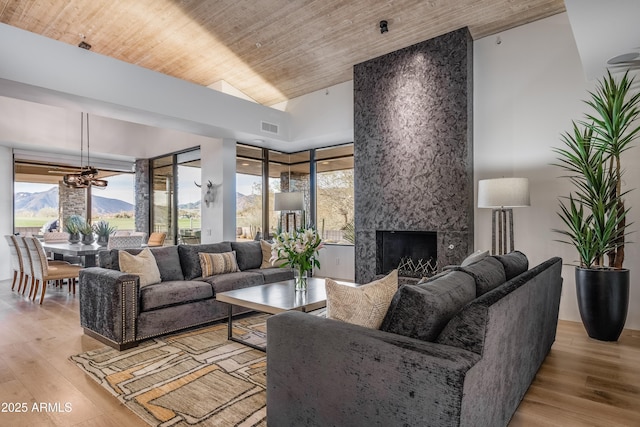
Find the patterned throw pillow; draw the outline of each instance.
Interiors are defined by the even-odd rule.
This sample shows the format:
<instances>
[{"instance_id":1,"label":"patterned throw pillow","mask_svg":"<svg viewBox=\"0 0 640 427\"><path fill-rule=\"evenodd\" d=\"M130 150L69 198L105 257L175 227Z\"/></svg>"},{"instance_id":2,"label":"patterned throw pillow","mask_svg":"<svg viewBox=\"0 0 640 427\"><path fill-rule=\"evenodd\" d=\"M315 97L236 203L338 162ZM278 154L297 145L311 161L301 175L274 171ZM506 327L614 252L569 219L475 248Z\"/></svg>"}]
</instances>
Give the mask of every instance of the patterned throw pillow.
<instances>
[{"instance_id":1,"label":"patterned throw pillow","mask_svg":"<svg viewBox=\"0 0 640 427\"><path fill-rule=\"evenodd\" d=\"M204 253L202 252L198 253L202 271L202 276L206 277L239 271L234 250L233 252L215 253Z\"/></svg>"},{"instance_id":2,"label":"patterned throw pillow","mask_svg":"<svg viewBox=\"0 0 640 427\"><path fill-rule=\"evenodd\" d=\"M118 260L120 267L120 271L131 274L139 275L140 280L140 286L142 287L153 284L160 283L161 279L160 272L153 254L149 249L144 249L139 254L134 255L122 250L118 252Z\"/></svg>"},{"instance_id":3,"label":"patterned throw pillow","mask_svg":"<svg viewBox=\"0 0 640 427\"><path fill-rule=\"evenodd\" d=\"M393 297L398 288L398 277L397 270L393 270L386 277L361 286L354 287L340 284L330 279L326 279L327 304L326 309L327 317L362 326L375 329L379 328L384 318Z\"/></svg>"}]
</instances>

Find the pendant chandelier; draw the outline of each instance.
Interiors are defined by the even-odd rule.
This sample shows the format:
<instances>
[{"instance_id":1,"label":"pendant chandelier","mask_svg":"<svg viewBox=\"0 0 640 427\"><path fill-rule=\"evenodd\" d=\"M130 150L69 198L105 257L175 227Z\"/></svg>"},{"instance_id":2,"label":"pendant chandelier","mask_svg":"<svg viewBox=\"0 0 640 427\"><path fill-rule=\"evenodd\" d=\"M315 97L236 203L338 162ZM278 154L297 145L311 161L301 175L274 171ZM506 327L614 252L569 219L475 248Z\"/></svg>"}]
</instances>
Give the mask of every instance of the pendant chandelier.
<instances>
[{"instance_id":1,"label":"pendant chandelier","mask_svg":"<svg viewBox=\"0 0 640 427\"><path fill-rule=\"evenodd\" d=\"M103 188L107 186L108 182L102 179L98 179L98 170L90 165L90 154L89 131L89 118L88 113L81 112L81 139L81 167L79 173L67 174L63 176L63 182L67 187L76 188L85 188L92 186ZM84 128L85 118L86 120L87 159L86 166L84 163Z\"/></svg>"}]
</instances>

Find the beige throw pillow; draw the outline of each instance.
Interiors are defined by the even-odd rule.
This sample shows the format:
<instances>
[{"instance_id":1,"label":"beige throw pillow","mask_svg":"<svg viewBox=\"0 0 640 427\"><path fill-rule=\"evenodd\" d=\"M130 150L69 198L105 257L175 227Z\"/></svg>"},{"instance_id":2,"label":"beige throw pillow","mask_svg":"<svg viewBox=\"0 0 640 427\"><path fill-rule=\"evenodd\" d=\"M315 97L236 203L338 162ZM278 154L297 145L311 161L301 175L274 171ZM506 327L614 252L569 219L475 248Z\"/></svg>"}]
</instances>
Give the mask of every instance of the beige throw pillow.
<instances>
[{"instance_id":1,"label":"beige throw pillow","mask_svg":"<svg viewBox=\"0 0 640 427\"><path fill-rule=\"evenodd\" d=\"M272 248L271 243L264 240L260 240L260 242L262 253L262 263L260 267L261 269L275 267L279 267L285 264L286 261L284 260L277 261L273 263L270 261L272 254Z\"/></svg>"},{"instance_id":2,"label":"beige throw pillow","mask_svg":"<svg viewBox=\"0 0 640 427\"><path fill-rule=\"evenodd\" d=\"M327 317L358 325L376 329L380 327L394 295L398 288L398 279L397 270L394 270L385 277L362 286L354 287L340 284L330 279L326 279L327 306L326 311Z\"/></svg>"},{"instance_id":3,"label":"beige throw pillow","mask_svg":"<svg viewBox=\"0 0 640 427\"><path fill-rule=\"evenodd\" d=\"M138 275L140 279L140 285L141 287L162 282L161 281L161 276L153 253L148 249L143 249L138 255L134 255L122 250L118 252L119 263L121 272Z\"/></svg>"},{"instance_id":4,"label":"beige throw pillow","mask_svg":"<svg viewBox=\"0 0 640 427\"><path fill-rule=\"evenodd\" d=\"M218 253L198 253L202 271L202 276L206 277L239 271L235 254L235 251L230 252Z\"/></svg>"}]
</instances>

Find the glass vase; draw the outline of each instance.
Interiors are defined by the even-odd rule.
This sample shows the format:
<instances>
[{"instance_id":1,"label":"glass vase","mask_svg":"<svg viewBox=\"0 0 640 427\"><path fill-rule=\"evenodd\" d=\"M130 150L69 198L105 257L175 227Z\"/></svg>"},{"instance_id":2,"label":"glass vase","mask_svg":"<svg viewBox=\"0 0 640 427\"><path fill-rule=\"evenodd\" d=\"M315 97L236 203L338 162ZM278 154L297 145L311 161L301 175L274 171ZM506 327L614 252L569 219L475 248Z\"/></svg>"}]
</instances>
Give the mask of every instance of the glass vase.
<instances>
[{"instance_id":1,"label":"glass vase","mask_svg":"<svg viewBox=\"0 0 640 427\"><path fill-rule=\"evenodd\" d=\"M307 291L307 282L309 275L309 270L304 270L298 266L294 269L295 291Z\"/></svg>"}]
</instances>

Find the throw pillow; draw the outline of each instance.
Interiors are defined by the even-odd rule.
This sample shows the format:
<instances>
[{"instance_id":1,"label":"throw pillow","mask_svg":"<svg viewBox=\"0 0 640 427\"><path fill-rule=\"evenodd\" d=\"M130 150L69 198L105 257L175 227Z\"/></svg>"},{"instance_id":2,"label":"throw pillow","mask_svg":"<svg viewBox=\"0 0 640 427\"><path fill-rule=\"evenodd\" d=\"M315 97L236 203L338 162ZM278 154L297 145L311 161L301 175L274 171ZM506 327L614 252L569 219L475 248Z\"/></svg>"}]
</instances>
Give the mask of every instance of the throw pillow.
<instances>
[{"instance_id":1,"label":"throw pillow","mask_svg":"<svg viewBox=\"0 0 640 427\"><path fill-rule=\"evenodd\" d=\"M160 283L161 279L160 272L153 254L149 249L144 249L139 254L135 255L129 253L125 251L119 251L118 256L118 260L120 267L120 271L132 274L138 275L140 279L140 286L142 287L153 284Z\"/></svg>"},{"instance_id":2,"label":"throw pillow","mask_svg":"<svg viewBox=\"0 0 640 427\"><path fill-rule=\"evenodd\" d=\"M327 303L326 308L327 318L330 318L370 328L378 329L382 322L394 295L398 288L398 278L397 269L393 271L383 278L364 285L354 287L340 284L330 279L326 279L326 287Z\"/></svg>"},{"instance_id":3,"label":"throw pillow","mask_svg":"<svg viewBox=\"0 0 640 427\"><path fill-rule=\"evenodd\" d=\"M470 275L475 279L476 285L476 297L480 296L506 282L506 277L503 265L496 259L492 257L487 257L480 261L465 267L459 267L458 269Z\"/></svg>"},{"instance_id":4,"label":"throw pillow","mask_svg":"<svg viewBox=\"0 0 640 427\"><path fill-rule=\"evenodd\" d=\"M514 251L510 253L505 255L497 255L493 257L501 262L505 270L506 280L509 280L515 277L524 272L528 270L528 260L525 254L519 251Z\"/></svg>"},{"instance_id":5,"label":"throw pillow","mask_svg":"<svg viewBox=\"0 0 640 427\"><path fill-rule=\"evenodd\" d=\"M261 269L275 267L280 267L287 262L284 260L277 261L273 263L270 261L272 254L272 248L271 243L264 240L260 240L260 243L262 251L262 263L260 267Z\"/></svg>"},{"instance_id":6,"label":"throw pillow","mask_svg":"<svg viewBox=\"0 0 640 427\"><path fill-rule=\"evenodd\" d=\"M239 271L234 250L233 252L217 253L199 253L199 255L203 277L208 277L222 274L235 272Z\"/></svg>"},{"instance_id":7,"label":"throw pillow","mask_svg":"<svg viewBox=\"0 0 640 427\"><path fill-rule=\"evenodd\" d=\"M461 265L462 267L470 265L481 260L485 258L489 255L489 250L478 250L467 257L462 261Z\"/></svg>"},{"instance_id":8,"label":"throw pillow","mask_svg":"<svg viewBox=\"0 0 640 427\"><path fill-rule=\"evenodd\" d=\"M450 271L434 280L421 285L406 285L401 287L394 296L380 329L389 332L426 341L433 341L453 316L468 303L474 299L476 294L476 285L472 276L459 271Z\"/></svg>"}]
</instances>

